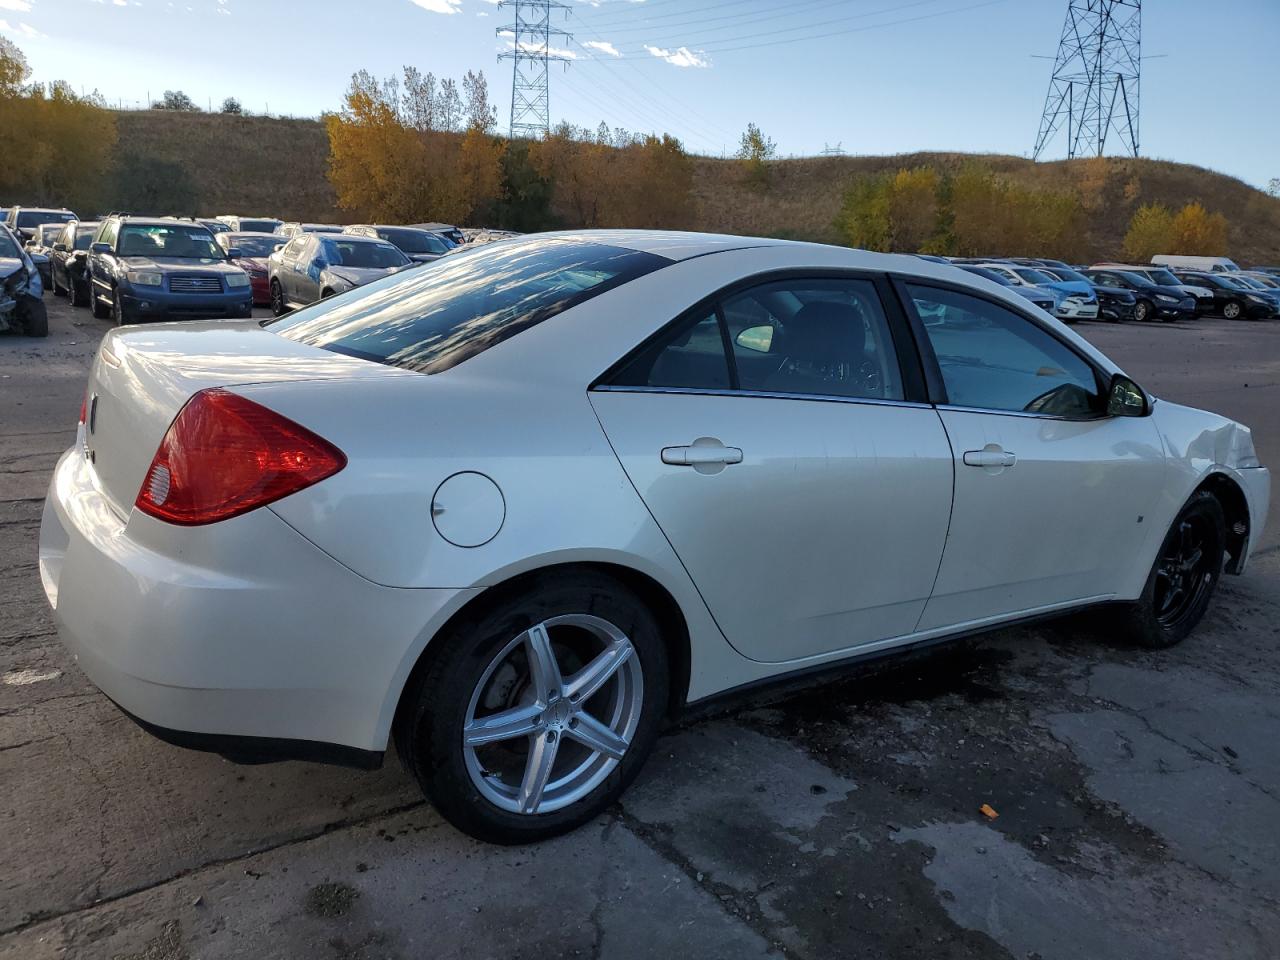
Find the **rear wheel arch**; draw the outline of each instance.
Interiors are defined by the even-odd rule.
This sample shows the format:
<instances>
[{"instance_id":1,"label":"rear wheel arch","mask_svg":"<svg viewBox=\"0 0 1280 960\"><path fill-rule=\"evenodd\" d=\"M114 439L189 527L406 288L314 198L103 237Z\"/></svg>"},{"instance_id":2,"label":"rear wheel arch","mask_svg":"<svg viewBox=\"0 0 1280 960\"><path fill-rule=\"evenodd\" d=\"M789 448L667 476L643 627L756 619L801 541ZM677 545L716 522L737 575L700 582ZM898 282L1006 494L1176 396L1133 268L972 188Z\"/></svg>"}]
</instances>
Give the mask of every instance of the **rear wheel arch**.
<instances>
[{"instance_id":1,"label":"rear wheel arch","mask_svg":"<svg viewBox=\"0 0 1280 960\"><path fill-rule=\"evenodd\" d=\"M1248 546L1251 526L1248 501L1240 485L1225 473L1215 472L1206 477L1197 488L1195 493L1206 492L1212 494L1222 507L1226 522L1226 548L1230 558L1226 566L1227 572L1238 573Z\"/></svg>"},{"instance_id":2,"label":"rear wheel arch","mask_svg":"<svg viewBox=\"0 0 1280 960\"><path fill-rule=\"evenodd\" d=\"M571 579L576 573L602 575L614 580L637 595L658 621L668 658L670 695L665 720L674 721L685 707L689 685L691 655L688 625L677 601L665 587L647 574L620 564L604 562L574 562L547 566L523 572L484 589L448 618L435 632L418 657L398 694L392 721L392 736L405 721L406 713L416 701L418 690L428 673L433 660L442 651L442 646L434 641L434 637L445 637L466 623L477 621L486 609L509 598L534 588L546 578Z\"/></svg>"}]
</instances>

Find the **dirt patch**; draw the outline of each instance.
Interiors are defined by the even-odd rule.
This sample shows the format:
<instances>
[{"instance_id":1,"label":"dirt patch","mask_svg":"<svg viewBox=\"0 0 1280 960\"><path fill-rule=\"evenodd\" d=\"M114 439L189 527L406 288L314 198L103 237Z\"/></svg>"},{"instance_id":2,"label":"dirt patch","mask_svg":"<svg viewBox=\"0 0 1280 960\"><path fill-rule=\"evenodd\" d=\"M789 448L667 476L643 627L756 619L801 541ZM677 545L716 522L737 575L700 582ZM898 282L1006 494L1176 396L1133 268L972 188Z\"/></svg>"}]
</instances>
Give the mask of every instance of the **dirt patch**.
<instances>
[{"instance_id":1,"label":"dirt patch","mask_svg":"<svg viewBox=\"0 0 1280 960\"><path fill-rule=\"evenodd\" d=\"M358 891L349 885L338 882L323 882L309 889L304 906L308 914L319 917L329 919L345 916L349 911L359 895Z\"/></svg>"}]
</instances>

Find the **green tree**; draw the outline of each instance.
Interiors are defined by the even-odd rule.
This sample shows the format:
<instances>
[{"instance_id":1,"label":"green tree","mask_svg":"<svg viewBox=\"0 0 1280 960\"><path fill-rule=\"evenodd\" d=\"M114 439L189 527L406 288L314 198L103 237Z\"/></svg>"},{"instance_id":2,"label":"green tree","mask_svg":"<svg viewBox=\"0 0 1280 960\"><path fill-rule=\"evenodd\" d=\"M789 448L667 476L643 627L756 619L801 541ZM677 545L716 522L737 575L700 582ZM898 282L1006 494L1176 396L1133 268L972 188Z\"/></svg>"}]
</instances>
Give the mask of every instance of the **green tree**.
<instances>
[{"instance_id":1,"label":"green tree","mask_svg":"<svg viewBox=\"0 0 1280 960\"><path fill-rule=\"evenodd\" d=\"M12 41L0 35L0 97L9 98L19 96L22 86L30 76L30 67L22 51Z\"/></svg>"},{"instance_id":2,"label":"green tree","mask_svg":"<svg viewBox=\"0 0 1280 960\"><path fill-rule=\"evenodd\" d=\"M200 112L200 108L196 104L185 92L178 90L166 90L160 99L152 104L152 109L182 112Z\"/></svg>"},{"instance_id":3,"label":"green tree","mask_svg":"<svg viewBox=\"0 0 1280 960\"><path fill-rule=\"evenodd\" d=\"M198 188L192 176L183 164L131 152L120 156L115 165L112 180L113 206L143 215L193 214L198 209L200 197Z\"/></svg>"},{"instance_id":4,"label":"green tree","mask_svg":"<svg viewBox=\"0 0 1280 960\"><path fill-rule=\"evenodd\" d=\"M1131 219L1123 243L1124 257L1134 263L1147 263L1154 254L1174 252L1175 247L1173 223L1174 217L1167 207L1156 203L1140 206Z\"/></svg>"},{"instance_id":5,"label":"green tree","mask_svg":"<svg viewBox=\"0 0 1280 960\"><path fill-rule=\"evenodd\" d=\"M228 97L221 103L220 112L224 114L241 115L243 111L242 105L236 97Z\"/></svg>"},{"instance_id":6,"label":"green tree","mask_svg":"<svg viewBox=\"0 0 1280 960\"><path fill-rule=\"evenodd\" d=\"M776 157L776 144L771 138L767 137L755 123L749 122L746 130L741 137L737 158L741 161L748 181L761 186L767 184L769 176L769 163Z\"/></svg>"},{"instance_id":7,"label":"green tree","mask_svg":"<svg viewBox=\"0 0 1280 960\"><path fill-rule=\"evenodd\" d=\"M862 175L855 178L845 192L840 211L836 219L836 227L845 243L853 247L877 251L890 250L892 231L890 219L889 188L888 177L881 175Z\"/></svg>"}]
</instances>

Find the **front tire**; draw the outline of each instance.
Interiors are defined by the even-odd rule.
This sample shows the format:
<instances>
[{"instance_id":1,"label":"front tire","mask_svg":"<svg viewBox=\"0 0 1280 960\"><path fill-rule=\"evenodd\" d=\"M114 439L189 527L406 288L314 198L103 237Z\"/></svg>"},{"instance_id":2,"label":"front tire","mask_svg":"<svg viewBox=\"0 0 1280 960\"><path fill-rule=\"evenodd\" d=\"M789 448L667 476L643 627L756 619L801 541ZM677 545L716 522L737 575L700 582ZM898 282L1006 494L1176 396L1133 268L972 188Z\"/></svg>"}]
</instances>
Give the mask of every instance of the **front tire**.
<instances>
[{"instance_id":1,"label":"front tire","mask_svg":"<svg viewBox=\"0 0 1280 960\"><path fill-rule=\"evenodd\" d=\"M1141 299L1136 302L1134 313L1134 320L1140 322L1145 322L1150 320L1153 308L1151 302Z\"/></svg>"},{"instance_id":2,"label":"front tire","mask_svg":"<svg viewBox=\"0 0 1280 960\"><path fill-rule=\"evenodd\" d=\"M1225 517L1220 502L1210 493L1203 490L1192 497L1174 521L1160 548L1142 594L1138 600L1126 605L1122 629L1135 644L1151 649L1167 648L1181 642L1199 623L1208 607L1222 571L1226 539Z\"/></svg>"},{"instance_id":3,"label":"front tire","mask_svg":"<svg viewBox=\"0 0 1280 960\"><path fill-rule=\"evenodd\" d=\"M431 660L406 690L396 722L395 741L401 760L442 815L459 829L480 840L504 844L530 843L564 833L590 820L614 802L639 771L659 732L670 696L668 659L657 621L641 599L615 579L595 572L546 574L432 640Z\"/></svg>"},{"instance_id":4,"label":"front tire","mask_svg":"<svg viewBox=\"0 0 1280 960\"><path fill-rule=\"evenodd\" d=\"M273 315L278 317L283 315L287 310L281 285L278 280L272 279L270 283L270 308Z\"/></svg>"},{"instance_id":5,"label":"front tire","mask_svg":"<svg viewBox=\"0 0 1280 960\"><path fill-rule=\"evenodd\" d=\"M1242 304L1236 301L1231 301L1223 306L1223 315L1225 319L1232 320L1236 320L1240 318L1244 312Z\"/></svg>"},{"instance_id":6,"label":"front tire","mask_svg":"<svg viewBox=\"0 0 1280 960\"><path fill-rule=\"evenodd\" d=\"M111 318L112 312L112 307L103 304L101 298L93 287L92 280L88 281L89 287L90 305L92 310L92 314L95 319L104 320Z\"/></svg>"}]
</instances>

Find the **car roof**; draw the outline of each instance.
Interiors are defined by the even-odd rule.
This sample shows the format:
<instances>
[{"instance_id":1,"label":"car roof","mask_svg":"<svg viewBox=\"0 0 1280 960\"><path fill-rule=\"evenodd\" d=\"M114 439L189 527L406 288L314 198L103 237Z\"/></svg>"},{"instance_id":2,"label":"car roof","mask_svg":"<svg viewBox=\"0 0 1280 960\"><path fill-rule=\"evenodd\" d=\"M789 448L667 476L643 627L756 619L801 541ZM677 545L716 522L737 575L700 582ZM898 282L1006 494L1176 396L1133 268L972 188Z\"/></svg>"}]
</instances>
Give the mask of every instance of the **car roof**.
<instances>
[{"instance_id":1,"label":"car roof","mask_svg":"<svg viewBox=\"0 0 1280 960\"><path fill-rule=\"evenodd\" d=\"M377 237L372 237L355 234L347 234L315 234L328 239L339 240L342 242L351 242L389 245L388 242Z\"/></svg>"},{"instance_id":2,"label":"car roof","mask_svg":"<svg viewBox=\"0 0 1280 960\"><path fill-rule=\"evenodd\" d=\"M129 224L165 226L172 226L176 223L181 223L184 225L193 225L202 226L204 225L194 221L179 221L174 218L156 217L148 217L128 215L116 215L115 218Z\"/></svg>"}]
</instances>

